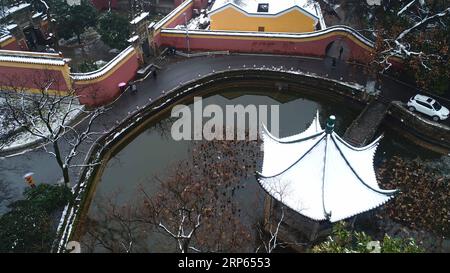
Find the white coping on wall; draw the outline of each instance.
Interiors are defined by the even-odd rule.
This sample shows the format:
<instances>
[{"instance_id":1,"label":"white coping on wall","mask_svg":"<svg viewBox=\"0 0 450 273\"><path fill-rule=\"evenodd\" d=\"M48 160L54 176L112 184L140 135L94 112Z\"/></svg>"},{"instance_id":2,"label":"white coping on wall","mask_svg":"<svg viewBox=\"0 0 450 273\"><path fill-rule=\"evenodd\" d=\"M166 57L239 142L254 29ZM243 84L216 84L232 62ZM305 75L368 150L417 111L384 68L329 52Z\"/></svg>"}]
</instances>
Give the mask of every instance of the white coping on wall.
<instances>
[{"instance_id":1,"label":"white coping on wall","mask_svg":"<svg viewBox=\"0 0 450 273\"><path fill-rule=\"evenodd\" d=\"M239 31L222 31L200 30L189 30L189 35L206 35L229 36L254 37L269 38L277 38L298 39L316 37L326 34L338 31L342 31L348 33L352 35L365 44L370 47L374 47L374 43L359 33L355 30L349 27L345 26L334 26L329 28L322 30L312 32L302 33L279 33L261 32ZM185 34L187 31L171 28L165 28L160 32L163 34Z\"/></svg>"},{"instance_id":2,"label":"white coping on wall","mask_svg":"<svg viewBox=\"0 0 450 273\"><path fill-rule=\"evenodd\" d=\"M130 20L130 24L136 24L143 20L144 19L149 15L149 12L145 12L141 13L139 16L135 17L131 22Z\"/></svg>"},{"instance_id":3,"label":"white coping on wall","mask_svg":"<svg viewBox=\"0 0 450 273\"><path fill-rule=\"evenodd\" d=\"M3 18L20 10L30 6L32 4L26 3L21 3L21 4L14 6L12 6L8 8L3 11L0 11L0 18Z\"/></svg>"},{"instance_id":4,"label":"white coping on wall","mask_svg":"<svg viewBox=\"0 0 450 273\"><path fill-rule=\"evenodd\" d=\"M0 62L8 62L27 63L32 64L51 65L64 66L67 62L58 54L53 53L31 52L20 51L4 50L0 50Z\"/></svg>"},{"instance_id":5,"label":"white coping on wall","mask_svg":"<svg viewBox=\"0 0 450 273\"><path fill-rule=\"evenodd\" d=\"M0 39L0 43L1 43L8 40L8 39L13 38L13 36L8 34L1 36Z\"/></svg>"},{"instance_id":6,"label":"white coping on wall","mask_svg":"<svg viewBox=\"0 0 450 273\"><path fill-rule=\"evenodd\" d=\"M91 72L85 73L71 73L71 75L72 79L80 81L86 80L90 80L101 77L102 76L112 69L120 62L124 59L130 54L134 52L134 47L130 46L129 46L121 52L114 58L102 67L99 69Z\"/></svg>"},{"instance_id":7,"label":"white coping on wall","mask_svg":"<svg viewBox=\"0 0 450 273\"><path fill-rule=\"evenodd\" d=\"M133 36L127 40L129 43L132 43L138 40L139 38L139 36L137 35L135 35Z\"/></svg>"}]
</instances>

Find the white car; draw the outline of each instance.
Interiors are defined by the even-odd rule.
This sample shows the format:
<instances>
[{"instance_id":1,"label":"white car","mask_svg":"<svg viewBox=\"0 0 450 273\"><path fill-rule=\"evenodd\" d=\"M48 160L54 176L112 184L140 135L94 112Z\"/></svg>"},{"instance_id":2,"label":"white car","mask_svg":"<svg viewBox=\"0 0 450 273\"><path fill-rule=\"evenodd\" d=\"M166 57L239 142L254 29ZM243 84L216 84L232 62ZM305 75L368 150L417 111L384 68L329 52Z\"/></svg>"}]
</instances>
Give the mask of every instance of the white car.
<instances>
[{"instance_id":1,"label":"white car","mask_svg":"<svg viewBox=\"0 0 450 273\"><path fill-rule=\"evenodd\" d=\"M427 96L421 95L417 95L409 99L407 105L409 110L413 112L413 111L417 111L426 115L430 116L435 121L444 120L448 118L449 114L449 110L445 107L441 105L434 99Z\"/></svg>"}]
</instances>

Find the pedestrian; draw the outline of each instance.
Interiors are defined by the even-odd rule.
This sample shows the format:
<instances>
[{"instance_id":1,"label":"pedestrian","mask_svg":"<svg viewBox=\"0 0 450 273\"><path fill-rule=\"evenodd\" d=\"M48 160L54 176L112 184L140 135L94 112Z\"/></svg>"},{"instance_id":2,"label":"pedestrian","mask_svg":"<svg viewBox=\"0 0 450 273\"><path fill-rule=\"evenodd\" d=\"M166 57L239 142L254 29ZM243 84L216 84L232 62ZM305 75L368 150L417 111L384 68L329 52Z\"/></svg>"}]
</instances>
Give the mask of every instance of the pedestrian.
<instances>
[{"instance_id":1,"label":"pedestrian","mask_svg":"<svg viewBox=\"0 0 450 273\"><path fill-rule=\"evenodd\" d=\"M153 76L155 80L157 77L157 71L156 68L153 72Z\"/></svg>"},{"instance_id":2,"label":"pedestrian","mask_svg":"<svg viewBox=\"0 0 450 273\"><path fill-rule=\"evenodd\" d=\"M341 47L339 53L339 59L340 61L344 50L342 46Z\"/></svg>"},{"instance_id":3,"label":"pedestrian","mask_svg":"<svg viewBox=\"0 0 450 273\"><path fill-rule=\"evenodd\" d=\"M131 87L132 94L136 94L137 92L137 88L136 84L132 84Z\"/></svg>"},{"instance_id":4,"label":"pedestrian","mask_svg":"<svg viewBox=\"0 0 450 273\"><path fill-rule=\"evenodd\" d=\"M336 67L336 58L333 58L332 61L332 66L333 68Z\"/></svg>"}]
</instances>

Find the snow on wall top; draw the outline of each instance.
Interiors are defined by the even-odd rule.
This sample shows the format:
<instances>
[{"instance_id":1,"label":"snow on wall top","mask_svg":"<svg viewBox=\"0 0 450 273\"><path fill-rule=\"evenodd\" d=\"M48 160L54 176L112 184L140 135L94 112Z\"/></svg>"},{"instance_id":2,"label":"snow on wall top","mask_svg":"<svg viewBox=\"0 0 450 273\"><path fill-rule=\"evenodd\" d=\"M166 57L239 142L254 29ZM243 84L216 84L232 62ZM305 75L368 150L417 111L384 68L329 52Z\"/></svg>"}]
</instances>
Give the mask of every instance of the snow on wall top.
<instances>
[{"instance_id":1,"label":"snow on wall top","mask_svg":"<svg viewBox=\"0 0 450 273\"><path fill-rule=\"evenodd\" d=\"M340 31L345 32L351 34L366 45L370 47L374 46L373 42L368 39L355 30L349 27L345 26L333 26L319 31L303 33L282 33L260 32L238 31L225 31L195 30L190 30L189 33L191 35L206 35L229 36L237 36L265 38L284 38L297 39L317 37L323 35L331 33ZM161 33L166 34L184 34L186 31L172 28L166 28L161 31Z\"/></svg>"},{"instance_id":2,"label":"snow on wall top","mask_svg":"<svg viewBox=\"0 0 450 273\"><path fill-rule=\"evenodd\" d=\"M249 14L256 15L275 15L293 8L296 7L301 9L305 11L312 16L316 18L320 17L319 11L317 9L315 1L307 0L216 0L210 11L210 14L215 12L227 6L231 5L236 7L244 11ZM258 6L261 4L268 4L268 12L258 12Z\"/></svg>"},{"instance_id":3,"label":"snow on wall top","mask_svg":"<svg viewBox=\"0 0 450 273\"><path fill-rule=\"evenodd\" d=\"M8 31L11 30L12 30L18 26L17 24L10 24L5 27Z\"/></svg>"},{"instance_id":4,"label":"snow on wall top","mask_svg":"<svg viewBox=\"0 0 450 273\"><path fill-rule=\"evenodd\" d=\"M41 12L37 12L33 14L32 17L34 19L39 17L44 14Z\"/></svg>"},{"instance_id":5,"label":"snow on wall top","mask_svg":"<svg viewBox=\"0 0 450 273\"><path fill-rule=\"evenodd\" d=\"M132 43L138 40L139 38L139 36L137 35L135 35L133 36L127 40L129 43Z\"/></svg>"},{"instance_id":6,"label":"snow on wall top","mask_svg":"<svg viewBox=\"0 0 450 273\"><path fill-rule=\"evenodd\" d=\"M4 42L11 38L12 38L14 37L8 34L0 34L0 43Z\"/></svg>"},{"instance_id":7,"label":"snow on wall top","mask_svg":"<svg viewBox=\"0 0 450 273\"><path fill-rule=\"evenodd\" d=\"M5 27L0 27L0 43L1 43L13 37L10 35L10 31Z\"/></svg>"},{"instance_id":8,"label":"snow on wall top","mask_svg":"<svg viewBox=\"0 0 450 273\"><path fill-rule=\"evenodd\" d=\"M123 60L130 54L134 53L134 47L130 46L124 50L120 53L113 59L104 66L99 69L92 72L84 73L71 73L71 77L75 80L83 81L95 79L100 77L104 75L109 71L111 70Z\"/></svg>"},{"instance_id":9,"label":"snow on wall top","mask_svg":"<svg viewBox=\"0 0 450 273\"><path fill-rule=\"evenodd\" d=\"M7 16L25 8L29 7L31 5L28 3L22 3L16 6L12 6L4 10L1 10L0 8L0 18L3 18Z\"/></svg>"},{"instance_id":10,"label":"snow on wall top","mask_svg":"<svg viewBox=\"0 0 450 273\"><path fill-rule=\"evenodd\" d=\"M139 16L135 17L131 22L130 20L130 24L136 24L143 20L144 19L149 15L149 12L145 12L141 13Z\"/></svg>"},{"instance_id":11,"label":"snow on wall top","mask_svg":"<svg viewBox=\"0 0 450 273\"><path fill-rule=\"evenodd\" d=\"M39 52L39 53L32 52L18 51L4 50L0 50L0 62L8 62L27 63L31 64L50 65L63 66L67 63L63 58L58 55L60 54L48 53L43 53Z\"/></svg>"}]
</instances>

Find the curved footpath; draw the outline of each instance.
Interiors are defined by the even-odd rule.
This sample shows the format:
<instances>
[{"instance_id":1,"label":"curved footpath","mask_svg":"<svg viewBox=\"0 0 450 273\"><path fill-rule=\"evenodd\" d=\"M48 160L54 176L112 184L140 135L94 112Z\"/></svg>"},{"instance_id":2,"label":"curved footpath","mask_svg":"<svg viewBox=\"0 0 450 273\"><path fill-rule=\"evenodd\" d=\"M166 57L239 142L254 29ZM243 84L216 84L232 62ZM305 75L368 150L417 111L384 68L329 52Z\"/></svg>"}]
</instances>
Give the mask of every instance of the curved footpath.
<instances>
[{"instance_id":1,"label":"curved footpath","mask_svg":"<svg viewBox=\"0 0 450 273\"><path fill-rule=\"evenodd\" d=\"M350 82L365 86L367 82L367 76L362 72L361 67L339 62L336 67L331 67L331 60L327 59L304 58L285 56L253 55L229 55L225 56L200 57L189 59L178 59L162 68L158 73L157 79L149 78L137 84L138 90L137 94L126 93L115 103L113 108L97 119L93 126L93 131L104 132L112 128L132 113L146 105L150 99L154 99L182 84L211 73L228 69L251 68L269 68L299 71L344 82ZM30 171L34 172L37 183L56 183L61 177L60 171L54 159L41 148L6 158L0 158L0 181L8 183L13 194L13 199L20 198L22 191L26 186L22 178L23 174ZM382 95L389 100L407 101L416 91L393 80L385 78L382 83ZM80 169L73 168L71 174L73 184L77 182ZM84 161L86 154L81 153L75 159L73 164L80 164ZM0 200L0 214L4 212L6 203ZM87 151L92 143L86 143L81 149ZM68 150L67 143L62 143L62 150ZM446 125L450 125L450 121L446 121ZM82 122L81 127L87 125Z\"/></svg>"}]
</instances>

